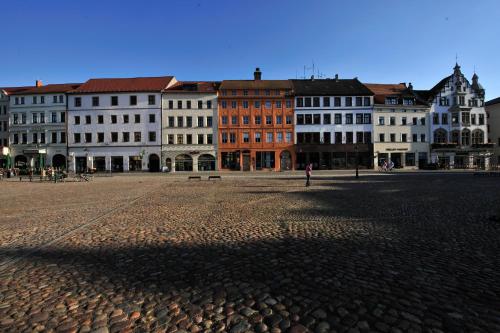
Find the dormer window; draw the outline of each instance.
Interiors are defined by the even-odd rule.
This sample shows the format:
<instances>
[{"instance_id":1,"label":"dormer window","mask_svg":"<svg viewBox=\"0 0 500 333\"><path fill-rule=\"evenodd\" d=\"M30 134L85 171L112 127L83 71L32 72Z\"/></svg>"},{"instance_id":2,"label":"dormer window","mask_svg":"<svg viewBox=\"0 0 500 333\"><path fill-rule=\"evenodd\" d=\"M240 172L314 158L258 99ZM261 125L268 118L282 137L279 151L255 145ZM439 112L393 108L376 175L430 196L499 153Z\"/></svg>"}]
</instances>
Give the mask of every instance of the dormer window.
<instances>
[{"instance_id":1,"label":"dormer window","mask_svg":"<svg viewBox=\"0 0 500 333\"><path fill-rule=\"evenodd\" d=\"M414 104L414 99L412 98L404 98L403 100L403 104L406 105L414 105L415 103Z\"/></svg>"},{"instance_id":2,"label":"dormer window","mask_svg":"<svg viewBox=\"0 0 500 333\"><path fill-rule=\"evenodd\" d=\"M396 97L386 97L386 104L393 105L397 105L398 103L398 98Z\"/></svg>"}]
</instances>

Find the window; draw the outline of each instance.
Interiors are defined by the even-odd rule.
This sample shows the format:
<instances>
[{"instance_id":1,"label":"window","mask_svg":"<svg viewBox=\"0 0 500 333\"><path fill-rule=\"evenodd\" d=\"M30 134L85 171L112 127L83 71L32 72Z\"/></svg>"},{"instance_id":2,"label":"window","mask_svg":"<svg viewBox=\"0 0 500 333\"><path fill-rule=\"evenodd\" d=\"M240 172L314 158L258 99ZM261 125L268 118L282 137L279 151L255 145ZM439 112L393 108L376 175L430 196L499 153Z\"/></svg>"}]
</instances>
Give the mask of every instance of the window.
<instances>
[{"instance_id":1,"label":"window","mask_svg":"<svg viewBox=\"0 0 500 333\"><path fill-rule=\"evenodd\" d=\"M210 101L207 101L207 109L211 109L212 107L212 101L208 100Z\"/></svg>"},{"instance_id":2,"label":"window","mask_svg":"<svg viewBox=\"0 0 500 333\"><path fill-rule=\"evenodd\" d=\"M32 133L32 143L36 144L37 142L38 144L38 134L36 133Z\"/></svg>"},{"instance_id":3,"label":"window","mask_svg":"<svg viewBox=\"0 0 500 333\"><path fill-rule=\"evenodd\" d=\"M192 117L191 116L187 116L186 119L186 127L191 128L193 127L192 121Z\"/></svg>"},{"instance_id":4,"label":"window","mask_svg":"<svg viewBox=\"0 0 500 333\"><path fill-rule=\"evenodd\" d=\"M213 144L213 135L211 134L207 134L207 144Z\"/></svg>"},{"instance_id":5,"label":"window","mask_svg":"<svg viewBox=\"0 0 500 333\"><path fill-rule=\"evenodd\" d=\"M276 108L281 108L282 106L282 102L281 101L277 101L275 102Z\"/></svg>"},{"instance_id":6,"label":"window","mask_svg":"<svg viewBox=\"0 0 500 333\"><path fill-rule=\"evenodd\" d=\"M462 123L465 125L469 125L470 123L470 113L466 112L462 112Z\"/></svg>"},{"instance_id":7,"label":"window","mask_svg":"<svg viewBox=\"0 0 500 333\"><path fill-rule=\"evenodd\" d=\"M111 141L114 142L118 142L118 132L111 132ZM130 133L126 132L124 133L123 134L123 142L128 142L129 140L129 134Z\"/></svg>"},{"instance_id":8,"label":"window","mask_svg":"<svg viewBox=\"0 0 500 333\"><path fill-rule=\"evenodd\" d=\"M305 100L305 107L311 107L311 99L310 97L306 97Z\"/></svg>"},{"instance_id":9,"label":"window","mask_svg":"<svg viewBox=\"0 0 500 333\"><path fill-rule=\"evenodd\" d=\"M248 96L248 90L244 89L246 90L243 90L243 94L244 96Z\"/></svg>"},{"instance_id":10,"label":"window","mask_svg":"<svg viewBox=\"0 0 500 333\"><path fill-rule=\"evenodd\" d=\"M204 127L204 117L200 116L198 116L197 119L197 126L200 127Z\"/></svg>"},{"instance_id":11,"label":"window","mask_svg":"<svg viewBox=\"0 0 500 333\"><path fill-rule=\"evenodd\" d=\"M231 92L232 96L236 96L237 95L237 91L233 89Z\"/></svg>"},{"instance_id":12,"label":"window","mask_svg":"<svg viewBox=\"0 0 500 333\"><path fill-rule=\"evenodd\" d=\"M222 123L223 125L227 125L228 123L228 117L226 116L222 116Z\"/></svg>"},{"instance_id":13,"label":"window","mask_svg":"<svg viewBox=\"0 0 500 333\"><path fill-rule=\"evenodd\" d=\"M148 140L151 142L155 142L156 140L156 132L152 131L148 132Z\"/></svg>"},{"instance_id":14,"label":"window","mask_svg":"<svg viewBox=\"0 0 500 333\"><path fill-rule=\"evenodd\" d=\"M92 98L92 106L95 107L99 106L99 97L95 96L93 97Z\"/></svg>"},{"instance_id":15,"label":"window","mask_svg":"<svg viewBox=\"0 0 500 333\"><path fill-rule=\"evenodd\" d=\"M260 95L260 91L257 89L255 90L254 91L254 95L259 96Z\"/></svg>"},{"instance_id":16,"label":"window","mask_svg":"<svg viewBox=\"0 0 500 333\"><path fill-rule=\"evenodd\" d=\"M255 132L255 143L260 143L261 141L261 132Z\"/></svg>"},{"instance_id":17,"label":"window","mask_svg":"<svg viewBox=\"0 0 500 333\"><path fill-rule=\"evenodd\" d=\"M366 124L371 124L372 120L371 122L371 115L370 113L366 113L364 114L363 115L363 123Z\"/></svg>"},{"instance_id":18,"label":"window","mask_svg":"<svg viewBox=\"0 0 500 333\"><path fill-rule=\"evenodd\" d=\"M414 99L412 98L404 98L403 100L403 104L406 105L414 105L415 103L414 104Z\"/></svg>"},{"instance_id":19,"label":"window","mask_svg":"<svg viewBox=\"0 0 500 333\"><path fill-rule=\"evenodd\" d=\"M472 125L476 125L476 114L471 114L471 123Z\"/></svg>"},{"instance_id":20,"label":"window","mask_svg":"<svg viewBox=\"0 0 500 333\"><path fill-rule=\"evenodd\" d=\"M85 118L85 124L91 124L91 117L90 115L86 115Z\"/></svg>"},{"instance_id":21,"label":"window","mask_svg":"<svg viewBox=\"0 0 500 333\"><path fill-rule=\"evenodd\" d=\"M223 143L227 143L228 141L228 137L226 132L222 132L224 133L221 133L221 142Z\"/></svg>"},{"instance_id":22,"label":"window","mask_svg":"<svg viewBox=\"0 0 500 333\"><path fill-rule=\"evenodd\" d=\"M118 96L111 96L111 106L118 106Z\"/></svg>"},{"instance_id":23,"label":"window","mask_svg":"<svg viewBox=\"0 0 500 333\"><path fill-rule=\"evenodd\" d=\"M103 115L99 115L97 116L98 122L98 124L103 124L104 120L103 122Z\"/></svg>"},{"instance_id":24,"label":"window","mask_svg":"<svg viewBox=\"0 0 500 333\"><path fill-rule=\"evenodd\" d=\"M396 97L386 97L385 104L392 105L397 105L398 103L398 98Z\"/></svg>"},{"instance_id":25,"label":"window","mask_svg":"<svg viewBox=\"0 0 500 333\"><path fill-rule=\"evenodd\" d=\"M192 134L186 134L186 144L192 144L193 140L192 142Z\"/></svg>"},{"instance_id":26,"label":"window","mask_svg":"<svg viewBox=\"0 0 500 333\"><path fill-rule=\"evenodd\" d=\"M104 141L104 133L102 132L98 132L97 135L97 142L99 143L103 143Z\"/></svg>"},{"instance_id":27,"label":"window","mask_svg":"<svg viewBox=\"0 0 500 333\"><path fill-rule=\"evenodd\" d=\"M254 108L260 109L259 108L261 107L260 102L261 101L254 101Z\"/></svg>"},{"instance_id":28,"label":"window","mask_svg":"<svg viewBox=\"0 0 500 333\"><path fill-rule=\"evenodd\" d=\"M479 114L479 125L483 125L485 124L484 115L485 114Z\"/></svg>"},{"instance_id":29,"label":"window","mask_svg":"<svg viewBox=\"0 0 500 333\"><path fill-rule=\"evenodd\" d=\"M364 106L370 106L371 104L371 102L370 97L364 97Z\"/></svg>"},{"instance_id":30,"label":"window","mask_svg":"<svg viewBox=\"0 0 500 333\"><path fill-rule=\"evenodd\" d=\"M22 144L27 144L27 133L22 133Z\"/></svg>"},{"instance_id":31,"label":"window","mask_svg":"<svg viewBox=\"0 0 500 333\"><path fill-rule=\"evenodd\" d=\"M352 144L353 142L353 132L346 132L346 143L348 144Z\"/></svg>"},{"instance_id":32,"label":"window","mask_svg":"<svg viewBox=\"0 0 500 333\"><path fill-rule=\"evenodd\" d=\"M51 142L53 143L57 143L57 132L52 132L51 135Z\"/></svg>"},{"instance_id":33,"label":"window","mask_svg":"<svg viewBox=\"0 0 500 333\"><path fill-rule=\"evenodd\" d=\"M363 124L363 114L356 114L356 124Z\"/></svg>"},{"instance_id":34,"label":"window","mask_svg":"<svg viewBox=\"0 0 500 333\"><path fill-rule=\"evenodd\" d=\"M276 142L278 143L282 143L283 141L283 134L282 132L278 132L276 135Z\"/></svg>"},{"instance_id":35,"label":"window","mask_svg":"<svg viewBox=\"0 0 500 333\"><path fill-rule=\"evenodd\" d=\"M304 119L304 115L300 114L297 114L296 117L296 123L297 125L301 125L305 124Z\"/></svg>"},{"instance_id":36,"label":"window","mask_svg":"<svg viewBox=\"0 0 500 333\"><path fill-rule=\"evenodd\" d=\"M56 112L52 112L51 115L51 121L52 123L56 123L57 121L57 114ZM22 122L25 123L25 120ZM24 116L26 115L24 114L23 114Z\"/></svg>"},{"instance_id":37,"label":"window","mask_svg":"<svg viewBox=\"0 0 500 333\"><path fill-rule=\"evenodd\" d=\"M212 116L207 116L207 127L210 127L210 129L213 125L213 120Z\"/></svg>"},{"instance_id":38,"label":"window","mask_svg":"<svg viewBox=\"0 0 500 333\"><path fill-rule=\"evenodd\" d=\"M173 116L169 116L168 119L168 127L174 127L175 125L175 118Z\"/></svg>"},{"instance_id":39,"label":"window","mask_svg":"<svg viewBox=\"0 0 500 333\"><path fill-rule=\"evenodd\" d=\"M449 102L448 98L444 97L441 97L439 100L439 105L442 106L449 106Z\"/></svg>"},{"instance_id":40,"label":"window","mask_svg":"<svg viewBox=\"0 0 500 333\"><path fill-rule=\"evenodd\" d=\"M37 104L37 96L33 96L32 99L32 104Z\"/></svg>"},{"instance_id":41,"label":"window","mask_svg":"<svg viewBox=\"0 0 500 333\"><path fill-rule=\"evenodd\" d=\"M393 116L391 116L390 119L390 125L395 125L396 123L396 118Z\"/></svg>"},{"instance_id":42,"label":"window","mask_svg":"<svg viewBox=\"0 0 500 333\"><path fill-rule=\"evenodd\" d=\"M323 97L323 106L326 107L330 107L330 97Z\"/></svg>"},{"instance_id":43,"label":"window","mask_svg":"<svg viewBox=\"0 0 500 333\"><path fill-rule=\"evenodd\" d=\"M292 116L286 116L286 124L292 124Z\"/></svg>"},{"instance_id":44,"label":"window","mask_svg":"<svg viewBox=\"0 0 500 333\"><path fill-rule=\"evenodd\" d=\"M134 117L134 122L136 123L140 123L141 119L140 121L140 114L135 114Z\"/></svg>"},{"instance_id":45,"label":"window","mask_svg":"<svg viewBox=\"0 0 500 333\"><path fill-rule=\"evenodd\" d=\"M364 143L371 143L371 132L364 132Z\"/></svg>"},{"instance_id":46,"label":"window","mask_svg":"<svg viewBox=\"0 0 500 333\"><path fill-rule=\"evenodd\" d=\"M236 116L232 116L231 119L231 124L233 125L237 125L238 123L238 117Z\"/></svg>"},{"instance_id":47,"label":"window","mask_svg":"<svg viewBox=\"0 0 500 333\"><path fill-rule=\"evenodd\" d=\"M304 102L303 98L296 98L296 106L298 107L302 107L304 106Z\"/></svg>"},{"instance_id":48,"label":"window","mask_svg":"<svg viewBox=\"0 0 500 333\"><path fill-rule=\"evenodd\" d=\"M421 142L425 142L426 141L426 137L425 134L421 134Z\"/></svg>"},{"instance_id":49,"label":"window","mask_svg":"<svg viewBox=\"0 0 500 333\"><path fill-rule=\"evenodd\" d=\"M266 142L268 143L272 143L273 141L273 134L272 132L268 132L267 134L266 132Z\"/></svg>"},{"instance_id":50,"label":"window","mask_svg":"<svg viewBox=\"0 0 500 333\"><path fill-rule=\"evenodd\" d=\"M346 114L346 119L345 123L348 124L353 124L353 114Z\"/></svg>"},{"instance_id":51,"label":"window","mask_svg":"<svg viewBox=\"0 0 500 333\"><path fill-rule=\"evenodd\" d=\"M74 102L74 107L81 107L81 97L75 97Z\"/></svg>"},{"instance_id":52,"label":"window","mask_svg":"<svg viewBox=\"0 0 500 333\"><path fill-rule=\"evenodd\" d=\"M177 107L178 109L182 109L182 101L178 101L177 103Z\"/></svg>"},{"instance_id":53,"label":"window","mask_svg":"<svg viewBox=\"0 0 500 333\"><path fill-rule=\"evenodd\" d=\"M412 141L414 142L418 142L418 135L416 134L412 134Z\"/></svg>"},{"instance_id":54,"label":"window","mask_svg":"<svg viewBox=\"0 0 500 333\"><path fill-rule=\"evenodd\" d=\"M92 143L92 133L85 133L85 142L88 143Z\"/></svg>"},{"instance_id":55,"label":"window","mask_svg":"<svg viewBox=\"0 0 500 333\"><path fill-rule=\"evenodd\" d=\"M198 102L198 109L202 109L203 107L203 103L200 99Z\"/></svg>"},{"instance_id":56,"label":"window","mask_svg":"<svg viewBox=\"0 0 500 333\"><path fill-rule=\"evenodd\" d=\"M314 97L313 100L313 107L320 107L320 98L318 97Z\"/></svg>"},{"instance_id":57,"label":"window","mask_svg":"<svg viewBox=\"0 0 500 333\"><path fill-rule=\"evenodd\" d=\"M340 107L341 105L341 97L334 97L334 106L336 107Z\"/></svg>"},{"instance_id":58,"label":"window","mask_svg":"<svg viewBox=\"0 0 500 333\"><path fill-rule=\"evenodd\" d=\"M134 132L134 142L141 142L141 132Z\"/></svg>"},{"instance_id":59,"label":"window","mask_svg":"<svg viewBox=\"0 0 500 333\"><path fill-rule=\"evenodd\" d=\"M25 103L25 98L23 97L21 97L21 104L24 105Z\"/></svg>"},{"instance_id":60,"label":"window","mask_svg":"<svg viewBox=\"0 0 500 333\"><path fill-rule=\"evenodd\" d=\"M291 108L292 106L292 101L290 100L286 100L285 104L286 106L286 108Z\"/></svg>"},{"instance_id":61,"label":"window","mask_svg":"<svg viewBox=\"0 0 500 333\"><path fill-rule=\"evenodd\" d=\"M13 136L13 144L18 144L19 142L19 137L17 133L14 133Z\"/></svg>"},{"instance_id":62,"label":"window","mask_svg":"<svg viewBox=\"0 0 500 333\"><path fill-rule=\"evenodd\" d=\"M337 124L342 124L342 114L339 113L335 113L334 116L334 124L339 125Z\"/></svg>"},{"instance_id":63,"label":"window","mask_svg":"<svg viewBox=\"0 0 500 333\"><path fill-rule=\"evenodd\" d=\"M26 124L26 113L21 113L21 122L22 124ZM52 122L56 122L55 115L57 114L53 113L52 114Z\"/></svg>"},{"instance_id":64,"label":"window","mask_svg":"<svg viewBox=\"0 0 500 333\"><path fill-rule=\"evenodd\" d=\"M244 116L242 117L243 119L243 123L244 125L248 125L249 123L249 116Z\"/></svg>"},{"instance_id":65,"label":"window","mask_svg":"<svg viewBox=\"0 0 500 333\"><path fill-rule=\"evenodd\" d=\"M291 143L292 141L292 134L293 136L292 132L286 132L286 141L287 143Z\"/></svg>"},{"instance_id":66,"label":"window","mask_svg":"<svg viewBox=\"0 0 500 333\"><path fill-rule=\"evenodd\" d=\"M484 132L481 130L476 130L472 132L472 144L482 144L484 141Z\"/></svg>"},{"instance_id":67,"label":"window","mask_svg":"<svg viewBox=\"0 0 500 333\"><path fill-rule=\"evenodd\" d=\"M237 107L237 101L231 101L231 108L236 109Z\"/></svg>"},{"instance_id":68,"label":"window","mask_svg":"<svg viewBox=\"0 0 500 333\"><path fill-rule=\"evenodd\" d=\"M37 113L33 113L32 116L32 123L36 124L37 122L38 124L38 115Z\"/></svg>"},{"instance_id":69,"label":"window","mask_svg":"<svg viewBox=\"0 0 500 333\"><path fill-rule=\"evenodd\" d=\"M407 142L407 134L402 134L401 137L401 141L403 142Z\"/></svg>"},{"instance_id":70,"label":"window","mask_svg":"<svg viewBox=\"0 0 500 333\"><path fill-rule=\"evenodd\" d=\"M351 107L352 105L352 97L346 97L346 105L347 107Z\"/></svg>"},{"instance_id":71,"label":"window","mask_svg":"<svg viewBox=\"0 0 500 333\"><path fill-rule=\"evenodd\" d=\"M13 124L18 124L18 114L13 114Z\"/></svg>"},{"instance_id":72,"label":"window","mask_svg":"<svg viewBox=\"0 0 500 333\"><path fill-rule=\"evenodd\" d=\"M266 125L271 125L272 123L272 116L268 116L264 117L266 118Z\"/></svg>"},{"instance_id":73,"label":"window","mask_svg":"<svg viewBox=\"0 0 500 333\"><path fill-rule=\"evenodd\" d=\"M254 121L255 125L261 125L261 116L255 116Z\"/></svg>"},{"instance_id":74,"label":"window","mask_svg":"<svg viewBox=\"0 0 500 333\"><path fill-rule=\"evenodd\" d=\"M385 117L381 116L379 116L378 123L378 125L385 125Z\"/></svg>"},{"instance_id":75,"label":"window","mask_svg":"<svg viewBox=\"0 0 500 333\"><path fill-rule=\"evenodd\" d=\"M249 107L249 102L247 101L243 101L242 104L244 109L248 109Z\"/></svg>"},{"instance_id":76,"label":"window","mask_svg":"<svg viewBox=\"0 0 500 333\"><path fill-rule=\"evenodd\" d=\"M59 103L64 103L64 97L65 96L61 95L59 97Z\"/></svg>"},{"instance_id":77,"label":"window","mask_svg":"<svg viewBox=\"0 0 500 333\"><path fill-rule=\"evenodd\" d=\"M81 134L79 133L74 133L74 143L80 143L81 141Z\"/></svg>"},{"instance_id":78,"label":"window","mask_svg":"<svg viewBox=\"0 0 500 333\"><path fill-rule=\"evenodd\" d=\"M111 115L111 122L112 124L116 124L117 122L117 116L115 115Z\"/></svg>"},{"instance_id":79,"label":"window","mask_svg":"<svg viewBox=\"0 0 500 333\"><path fill-rule=\"evenodd\" d=\"M425 118L421 118L420 121L421 125L425 125L426 121L425 122Z\"/></svg>"},{"instance_id":80,"label":"window","mask_svg":"<svg viewBox=\"0 0 500 333\"><path fill-rule=\"evenodd\" d=\"M362 143L363 141L363 132L356 132L356 143Z\"/></svg>"},{"instance_id":81,"label":"window","mask_svg":"<svg viewBox=\"0 0 500 333\"><path fill-rule=\"evenodd\" d=\"M310 125L308 124L312 124L312 115L310 114L306 114L305 117L305 124Z\"/></svg>"},{"instance_id":82,"label":"window","mask_svg":"<svg viewBox=\"0 0 500 333\"><path fill-rule=\"evenodd\" d=\"M60 143L66 143L66 132L62 131L64 132L60 132Z\"/></svg>"},{"instance_id":83,"label":"window","mask_svg":"<svg viewBox=\"0 0 500 333\"><path fill-rule=\"evenodd\" d=\"M356 106L362 106L362 97L356 97Z\"/></svg>"},{"instance_id":84,"label":"window","mask_svg":"<svg viewBox=\"0 0 500 333\"><path fill-rule=\"evenodd\" d=\"M227 107L227 101L223 100L222 102L221 100L221 108L226 109Z\"/></svg>"},{"instance_id":85,"label":"window","mask_svg":"<svg viewBox=\"0 0 500 333\"><path fill-rule=\"evenodd\" d=\"M406 117L402 117L401 121L401 125L407 125L407 118Z\"/></svg>"},{"instance_id":86,"label":"window","mask_svg":"<svg viewBox=\"0 0 500 333\"><path fill-rule=\"evenodd\" d=\"M133 95L131 95L130 98L130 105L137 105L137 96Z\"/></svg>"},{"instance_id":87,"label":"window","mask_svg":"<svg viewBox=\"0 0 500 333\"><path fill-rule=\"evenodd\" d=\"M174 135L172 134L168 134L167 138L168 140L167 139L168 144L174 144Z\"/></svg>"},{"instance_id":88,"label":"window","mask_svg":"<svg viewBox=\"0 0 500 333\"><path fill-rule=\"evenodd\" d=\"M156 99L155 97L157 96L153 95L148 95L148 105L155 105L156 103ZM154 139L153 141L155 141Z\"/></svg>"},{"instance_id":89,"label":"window","mask_svg":"<svg viewBox=\"0 0 500 333\"><path fill-rule=\"evenodd\" d=\"M418 118L417 117L413 117L412 121L413 119L413 125L418 125Z\"/></svg>"},{"instance_id":90,"label":"window","mask_svg":"<svg viewBox=\"0 0 500 333\"><path fill-rule=\"evenodd\" d=\"M276 117L276 124L281 125L282 123L282 116L278 115Z\"/></svg>"},{"instance_id":91,"label":"window","mask_svg":"<svg viewBox=\"0 0 500 333\"><path fill-rule=\"evenodd\" d=\"M434 125L438 125L439 123L439 115L438 113L434 113L433 116L433 123Z\"/></svg>"},{"instance_id":92,"label":"window","mask_svg":"<svg viewBox=\"0 0 500 333\"><path fill-rule=\"evenodd\" d=\"M249 141L249 133L247 132L243 132L242 139L243 137L243 143L249 143L250 139Z\"/></svg>"},{"instance_id":93,"label":"window","mask_svg":"<svg viewBox=\"0 0 500 333\"><path fill-rule=\"evenodd\" d=\"M169 109L173 109L174 108L173 105L173 100L169 100L168 103L168 107Z\"/></svg>"},{"instance_id":94,"label":"window","mask_svg":"<svg viewBox=\"0 0 500 333\"><path fill-rule=\"evenodd\" d=\"M18 105L19 103L19 97L15 97L15 105Z\"/></svg>"},{"instance_id":95,"label":"window","mask_svg":"<svg viewBox=\"0 0 500 333\"><path fill-rule=\"evenodd\" d=\"M395 133L391 133L390 136L390 142L396 142L396 137Z\"/></svg>"},{"instance_id":96,"label":"window","mask_svg":"<svg viewBox=\"0 0 500 333\"><path fill-rule=\"evenodd\" d=\"M183 117L182 116L178 116L177 119L177 127L184 127Z\"/></svg>"},{"instance_id":97,"label":"window","mask_svg":"<svg viewBox=\"0 0 500 333\"><path fill-rule=\"evenodd\" d=\"M222 90L222 94L223 96L227 96L227 91L226 90Z\"/></svg>"},{"instance_id":98,"label":"window","mask_svg":"<svg viewBox=\"0 0 500 333\"><path fill-rule=\"evenodd\" d=\"M57 96L54 95L53 98L53 103L57 103Z\"/></svg>"},{"instance_id":99,"label":"window","mask_svg":"<svg viewBox=\"0 0 500 333\"><path fill-rule=\"evenodd\" d=\"M265 107L266 109L270 109L272 108L272 104L271 101L267 100L265 102Z\"/></svg>"},{"instance_id":100,"label":"window","mask_svg":"<svg viewBox=\"0 0 500 333\"><path fill-rule=\"evenodd\" d=\"M230 143L236 143L236 133L232 132L230 134Z\"/></svg>"}]
</instances>

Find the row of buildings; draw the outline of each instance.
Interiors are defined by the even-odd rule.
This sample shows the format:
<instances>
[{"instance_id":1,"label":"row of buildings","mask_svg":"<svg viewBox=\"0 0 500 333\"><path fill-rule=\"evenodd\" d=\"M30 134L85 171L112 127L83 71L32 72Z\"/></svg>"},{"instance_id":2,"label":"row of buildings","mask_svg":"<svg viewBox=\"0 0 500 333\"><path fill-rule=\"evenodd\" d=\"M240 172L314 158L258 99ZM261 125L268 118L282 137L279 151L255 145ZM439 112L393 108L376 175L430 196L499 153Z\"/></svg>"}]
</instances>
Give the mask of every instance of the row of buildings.
<instances>
[{"instance_id":1,"label":"row of buildings","mask_svg":"<svg viewBox=\"0 0 500 333\"><path fill-rule=\"evenodd\" d=\"M356 167L372 168L390 160L398 167L415 168L433 163L449 167L485 167L500 160L499 154L493 157L495 144L488 139L488 133L496 133L497 128L488 130L488 121L498 115L498 111L487 116L485 108L485 94L476 74L468 81L457 64L451 74L429 90L414 90L411 84L364 84L357 79L340 79L336 76L329 79L263 80L261 71L257 68L251 80L225 80L221 82L203 82L177 81L174 76L134 78L91 79L84 83L52 84L44 85L38 80L34 86L0 88L0 167L27 166L38 168L49 165L79 172L88 169L117 172L143 170L198 171L221 170L283 170L302 169L310 162L315 169L339 169Z\"/></svg>"}]
</instances>

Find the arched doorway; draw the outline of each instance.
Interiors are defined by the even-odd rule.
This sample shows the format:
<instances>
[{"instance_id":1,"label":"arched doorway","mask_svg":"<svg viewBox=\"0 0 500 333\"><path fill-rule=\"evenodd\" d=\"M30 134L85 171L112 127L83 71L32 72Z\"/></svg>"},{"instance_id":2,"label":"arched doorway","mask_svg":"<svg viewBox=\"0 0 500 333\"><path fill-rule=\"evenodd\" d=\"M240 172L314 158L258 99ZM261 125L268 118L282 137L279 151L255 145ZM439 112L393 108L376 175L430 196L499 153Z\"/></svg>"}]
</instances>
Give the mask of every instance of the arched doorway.
<instances>
[{"instance_id":1,"label":"arched doorway","mask_svg":"<svg viewBox=\"0 0 500 333\"><path fill-rule=\"evenodd\" d=\"M149 157L149 171L152 172L159 172L160 170L160 160L157 154L150 154Z\"/></svg>"},{"instance_id":2,"label":"arched doorway","mask_svg":"<svg viewBox=\"0 0 500 333\"><path fill-rule=\"evenodd\" d=\"M289 151L282 151L280 155L280 165L281 171L291 170L292 168L292 164L291 155Z\"/></svg>"},{"instance_id":3,"label":"arched doorway","mask_svg":"<svg viewBox=\"0 0 500 333\"><path fill-rule=\"evenodd\" d=\"M172 162L171 158L166 158L165 163L166 171L168 172L172 171Z\"/></svg>"},{"instance_id":4,"label":"arched doorway","mask_svg":"<svg viewBox=\"0 0 500 333\"><path fill-rule=\"evenodd\" d=\"M18 168L21 167L26 167L28 161L26 156L22 155L17 155L14 160L14 166Z\"/></svg>"},{"instance_id":5,"label":"arched doorway","mask_svg":"<svg viewBox=\"0 0 500 333\"><path fill-rule=\"evenodd\" d=\"M66 159L64 155L60 154L57 154L53 156L52 161L52 167L59 168L65 168L66 166Z\"/></svg>"},{"instance_id":6,"label":"arched doorway","mask_svg":"<svg viewBox=\"0 0 500 333\"><path fill-rule=\"evenodd\" d=\"M215 170L215 157L209 154L203 154L199 156L198 161L198 171L211 171Z\"/></svg>"},{"instance_id":7,"label":"arched doorway","mask_svg":"<svg viewBox=\"0 0 500 333\"><path fill-rule=\"evenodd\" d=\"M176 156L175 161L175 170L178 171L192 171L193 169L193 161L191 156L186 154L184 154Z\"/></svg>"}]
</instances>

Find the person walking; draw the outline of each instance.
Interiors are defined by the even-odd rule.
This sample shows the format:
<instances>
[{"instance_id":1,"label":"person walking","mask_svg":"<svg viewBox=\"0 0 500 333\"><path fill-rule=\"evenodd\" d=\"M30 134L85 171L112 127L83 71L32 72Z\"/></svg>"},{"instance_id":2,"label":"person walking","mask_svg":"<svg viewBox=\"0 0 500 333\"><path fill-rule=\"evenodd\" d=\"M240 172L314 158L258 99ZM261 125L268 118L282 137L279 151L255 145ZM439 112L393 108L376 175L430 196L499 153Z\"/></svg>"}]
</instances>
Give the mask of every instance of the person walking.
<instances>
[{"instance_id":1,"label":"person walking","mask_svg":"<svg viewBox=\"0 0 500 333\"><path fill-rule=\"evenodd\" d=\"M305 170L306 174L306 187L309 187L310 185L310 179L312 172L312 164L310 163L308 163Z\"/></svg>"}]
</instances>

